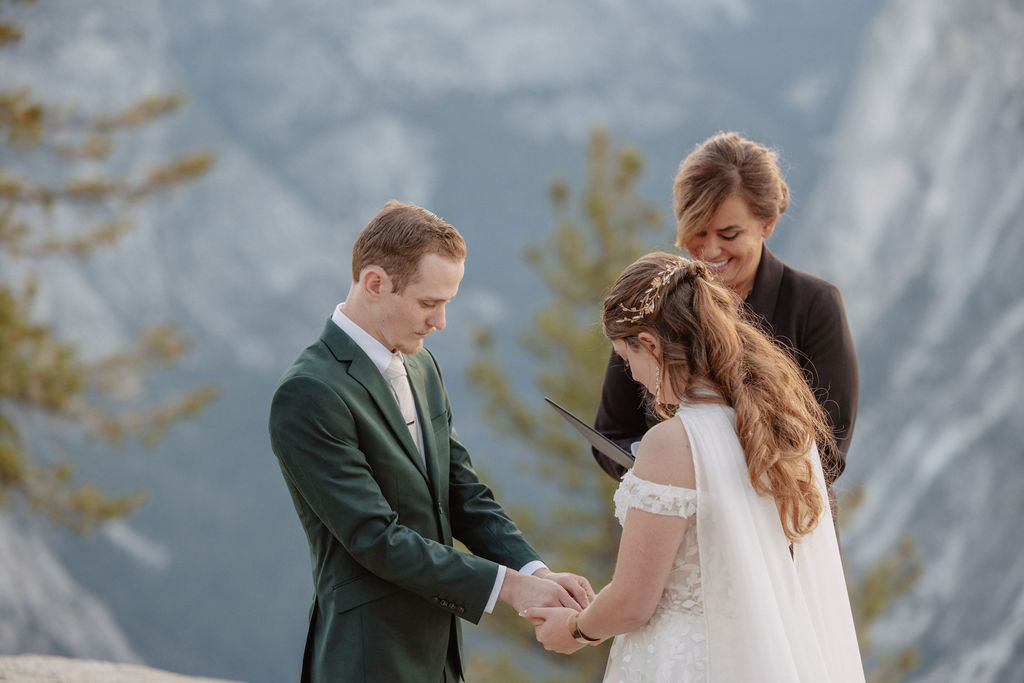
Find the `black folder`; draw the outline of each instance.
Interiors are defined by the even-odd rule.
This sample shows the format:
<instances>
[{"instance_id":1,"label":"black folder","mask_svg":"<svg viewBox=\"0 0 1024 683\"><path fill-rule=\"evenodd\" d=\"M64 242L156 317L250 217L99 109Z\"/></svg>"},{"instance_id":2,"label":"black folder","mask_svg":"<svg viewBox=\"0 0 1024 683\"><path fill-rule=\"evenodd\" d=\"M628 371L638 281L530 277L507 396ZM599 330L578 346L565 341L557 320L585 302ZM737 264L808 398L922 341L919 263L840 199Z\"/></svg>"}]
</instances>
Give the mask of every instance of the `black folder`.
<instances>
[{"instance_id":1,"label":"black folder","mask_svg":"<svg viewBox=\"0 0 1024 683\"><path fill-rule=\"evenodd\" d=\"M584 437L595 448L601 453L627 469L633 468L634 456L628 451L622 448L616 443L597 431L551 399L545 396L544 400Z\"/></svg>"}]
</instances>

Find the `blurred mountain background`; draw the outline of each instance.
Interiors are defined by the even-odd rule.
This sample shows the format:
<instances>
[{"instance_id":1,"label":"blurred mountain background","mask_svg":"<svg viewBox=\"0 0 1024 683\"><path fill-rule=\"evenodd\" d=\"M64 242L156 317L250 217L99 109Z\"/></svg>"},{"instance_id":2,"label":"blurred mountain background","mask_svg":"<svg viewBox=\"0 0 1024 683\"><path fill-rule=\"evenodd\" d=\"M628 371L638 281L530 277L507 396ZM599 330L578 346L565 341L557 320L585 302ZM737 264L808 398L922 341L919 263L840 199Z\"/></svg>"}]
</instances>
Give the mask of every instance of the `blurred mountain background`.
<instances>
[{"instance_id":1,"label":"blurred mountain background","mask_svg":"<svg viewBox=\"0 0 1024 683\"><path fill-rule=\"evenodd\" d=\"M475 323L487 323L507 338L518 334L544 290L519 255L551 228L547 186L556 176L579 182L588 133L599 126L643 152L647 166L642 191L663 206L666 230L652 249L671 245L670 187L677 165L693 146L717 130L735 130L781 149L794 202L769 244L784 260L839 284L861 358L861 414L840 490L864 489L863 501L842 540L847 566L855 575L911 537L923 558L923 576L882 620L875 639L893 649L912 644L920 659L912 681L1018 681L1024 679L1024 558L1019 518L1024 512L1024 276L1016 261L1024 251L1024 13L1020 0L871 0L861 3L733 0L610 2L413 2L356 3L169 0L45 1L6 7L26 30L21 46L0 52L0 90L29 85L37 95L94 111L125 106L148 92L183 89L191 97L185 111L146 133L121 162L128 169L197 145L215 150L218 162L208 178L141 208L134 233L93 259L44 265L37 313L93 356L120 346L141 321L176 320L196 348L166 381L179 387L213 380L223 395L196 420L176 426L153 452L73 443L78 475L117 491L146 490L149 501L140 511L82 540L15 513L0 516L0 652L34 652L139 662L184 673L270 683L296 678L312 589L307 547L266 438L266 413L276 379L348 291L350 246L358 230L391 197L422 204L456 224L470 246L467 274L444 331L429 340L445 371L461 436L508 503L530 501L531 492L515 474L529 458L490 431L463 376ZM509 365L527 370L526 360L510 350ZM580 467L594 466L582 447Z\"/></svg>"}]
</instances>

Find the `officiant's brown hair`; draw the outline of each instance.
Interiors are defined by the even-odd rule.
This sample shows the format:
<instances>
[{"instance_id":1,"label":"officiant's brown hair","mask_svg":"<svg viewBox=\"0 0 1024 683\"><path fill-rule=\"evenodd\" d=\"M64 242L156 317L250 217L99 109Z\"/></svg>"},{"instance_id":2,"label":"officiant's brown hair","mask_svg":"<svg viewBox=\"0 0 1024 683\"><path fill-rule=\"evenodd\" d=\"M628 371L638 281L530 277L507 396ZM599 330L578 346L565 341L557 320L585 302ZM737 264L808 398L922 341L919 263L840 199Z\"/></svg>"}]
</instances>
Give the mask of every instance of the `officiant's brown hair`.
<instances>
[{"instance_id":1,"label":"officiant's brown hair","mask_svg":"<svg viewBox=\"0 0 1024 683\"><path fill-rule=\"evenodd\" d=\"M732 196L740 196L752 215L760 220L774 222L789 206L789 190L780 170L778 152L733 132L715 134L698 145L681 163L673 184L673 210L677 223L676 246L683 248L695 234L705 229L711 218L726 199Z\"/></svg>"},{"instance_id":2,"label":"officiant's brown hair","mask_svg":"<svg viewBox=\"0 0 1024 683\"><path fill-rule=\"evenodd\" d=\"M353 282L358 281L362 270L368 266L375 265L383 269L391 279L394 291L398 293L413 281L418 272L419 263L424 255L433 253L453 261L463 261L466 256L466 244L460 233L449 223L428 210L418 206L391 200L382 209L364 228L357 237L352 254L352 272Z\"/></svg>"},{"instance_id":3,"label":"officiant's brown hair","mask_svg":"<svg viewBox=\"0 0 1024 683\"><path fill-rule=\"evenodd\" d=\"M834 446L834 439L824 413L792 358L742 315L741 302L729 288L713 281L706 264L658 251L639 258L618 277L603 302L603 324L605 335L612 340L620 339L636 348L640 332L648 332L660 341L662 358L656 359L663 375L668 377L673 388L684 388L681 398L691 403L724 402L735 410L737 431L746 459L749 478L755 490L774 497L786 535L792 542L814 529L824 504L816 485L808 452L812 443ZM663 419L671 416L675 408L655 402L654 409ZM706 390L710 383L716 394Z\"/></svg>"}]
</instances>

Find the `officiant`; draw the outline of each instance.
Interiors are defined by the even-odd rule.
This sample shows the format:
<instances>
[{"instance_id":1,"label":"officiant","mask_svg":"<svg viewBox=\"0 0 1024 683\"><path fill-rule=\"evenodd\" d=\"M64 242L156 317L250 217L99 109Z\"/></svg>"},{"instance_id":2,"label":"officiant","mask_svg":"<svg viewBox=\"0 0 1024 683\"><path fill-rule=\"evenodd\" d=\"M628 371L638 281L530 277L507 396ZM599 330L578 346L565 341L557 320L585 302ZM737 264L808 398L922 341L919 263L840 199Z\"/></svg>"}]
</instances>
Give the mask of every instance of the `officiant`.
<instances>
[{"instance_id":1,"label":"officiant","mask_svg":"<svg viewBox=\"0 0 1024 683\"><path fill-rule=\"evenodd\" d=\"M717 281L726 285L743 301L749 317L789 353L800 368L829 421L836 446L822 449L822 463L835 517L833 482L843 472L856 417L859 384L857 360L840 293L833 284L788 266L770 251L765 242L773 233L779 218L789 206L789 189L779 169L777 152L732 132L716 134L698 145L682 162L673 185L673 208L677 226L676 245L707 265ZM660 420L644 408L644 388L631 377L622 360L613 351L607 368L594 427L627 450ZM626 470L595 450L594 456L609 475L619 480Z\"/></svg>"}]
</instances>

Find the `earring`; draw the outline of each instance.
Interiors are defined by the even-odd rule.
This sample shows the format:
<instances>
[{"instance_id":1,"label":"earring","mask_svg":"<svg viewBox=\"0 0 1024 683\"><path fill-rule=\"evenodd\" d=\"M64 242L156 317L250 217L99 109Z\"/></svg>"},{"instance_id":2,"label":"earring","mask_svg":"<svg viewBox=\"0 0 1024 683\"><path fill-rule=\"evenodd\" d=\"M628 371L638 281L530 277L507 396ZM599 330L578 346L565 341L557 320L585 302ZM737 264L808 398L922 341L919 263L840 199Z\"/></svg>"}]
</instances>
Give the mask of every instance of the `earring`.
<instances>
[{"instance_id":1,"label":"earring","mask_svg":"<svg viewBox=\"0 0 1024 683\"><path fill-rule=\"evenodd\" d=\"M657 403L661 403L662 375L662 368L659 362L657 365L657 376L656 383L655 394L654 398Z\"/></svg>"}]
</instances>

